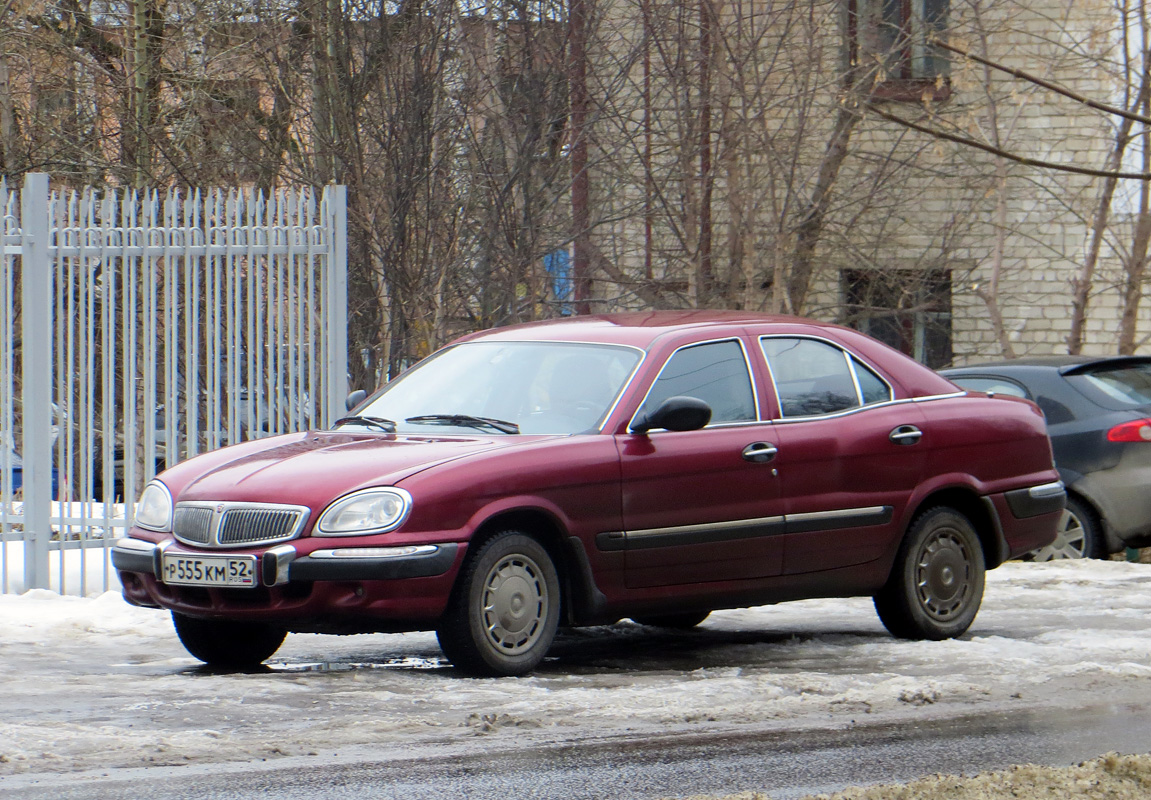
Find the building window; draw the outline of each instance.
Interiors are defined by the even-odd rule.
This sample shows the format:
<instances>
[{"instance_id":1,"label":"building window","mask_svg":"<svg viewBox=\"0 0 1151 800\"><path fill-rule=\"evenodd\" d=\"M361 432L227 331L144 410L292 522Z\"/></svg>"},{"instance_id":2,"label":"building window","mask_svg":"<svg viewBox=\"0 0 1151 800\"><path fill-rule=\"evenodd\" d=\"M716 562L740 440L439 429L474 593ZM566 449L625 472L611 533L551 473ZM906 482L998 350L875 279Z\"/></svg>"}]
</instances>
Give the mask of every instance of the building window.
<instances>
[{"instance_id":1,"label":"building window","mask_svg":"<svg viewBox=\"0 0 1151 800\"><path fill-rule=\"evenodd\" d=\"M921 100L926 91L935 99L945 99L949 92L949 62L944 51L932 44L932 40L947 30L950 0L848 0L848 26L851 64L862 71L874 85L873 94L879 99L908 100Z\"/></svg>"},{"instance_id":2,"label":"building window","mask_svg":"<svg viewBox=\"0 0 1151 800\"><path fill-rule=\"evenodd\" d=\"M842 273L845 303L844 312L846 324L875 338L933 368L947 366L952 359L951 274L947 270L847 270Z\"/></svg>"}]
</instances>

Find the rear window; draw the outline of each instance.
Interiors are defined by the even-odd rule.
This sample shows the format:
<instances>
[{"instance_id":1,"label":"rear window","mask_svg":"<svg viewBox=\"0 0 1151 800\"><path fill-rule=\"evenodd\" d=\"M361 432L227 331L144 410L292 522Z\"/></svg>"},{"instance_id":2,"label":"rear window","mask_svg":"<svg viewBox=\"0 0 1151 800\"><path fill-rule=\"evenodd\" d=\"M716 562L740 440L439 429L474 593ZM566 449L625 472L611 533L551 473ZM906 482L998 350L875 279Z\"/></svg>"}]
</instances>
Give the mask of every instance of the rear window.
<instances>
[{"instance_id":1,"label":"rear window","mask_svg":"<svg viewBox=\"0 0 1151 800\"><path fill-rule=\"evenodd\" d=\"M1121 367L1099 369L1088 373L1069 375L1068 379L1074 383L1083 383L1120 405L1130 407L1151 405L1151 364L1135 364Z\"/></svg>"},{"instance_id":2,"label":"rear window","mask_svg":"<svg viewBox=\"0 0 1151 800\"><path fill-rule=\"evenodd\" d=\"M952 382L967 390L991 393L1026 398L1027 394L1023 387L1011 381L1005 379L993 377L955 376L947 376Z\"/></svg>"}]
</instances>

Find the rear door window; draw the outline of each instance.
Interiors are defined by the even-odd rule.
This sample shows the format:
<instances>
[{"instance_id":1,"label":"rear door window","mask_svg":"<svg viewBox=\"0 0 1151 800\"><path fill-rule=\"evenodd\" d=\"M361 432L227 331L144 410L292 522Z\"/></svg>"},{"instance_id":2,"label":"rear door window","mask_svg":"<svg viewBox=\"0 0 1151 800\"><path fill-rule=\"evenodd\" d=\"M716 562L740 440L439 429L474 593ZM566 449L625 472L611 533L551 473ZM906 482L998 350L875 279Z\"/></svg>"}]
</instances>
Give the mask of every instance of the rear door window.
<instances>
[{"instance_id":1,"label":"rear door window","mask_svg":"<svg viewBox=\"0 0 1151 800\"><path fill-rule=\"evenodd\" d=\"M852 356L851 362L857 378L862 398L863 405L869 405L875 403L892 400L890 388L877 374Z\"/></svg>"},{"instance_id":2,"label":"rear door window","mask_svg":"<svg viewBox=\"0 0 1151 800\"><path fill-rule=\"evenodd\" d=\"M892 400L891 388L874 371L838 347L820 340L797 337L763 337L761 346L768 363L783 417L806 417L837 413L872 404Z\"/></svg>"}]
</instances>

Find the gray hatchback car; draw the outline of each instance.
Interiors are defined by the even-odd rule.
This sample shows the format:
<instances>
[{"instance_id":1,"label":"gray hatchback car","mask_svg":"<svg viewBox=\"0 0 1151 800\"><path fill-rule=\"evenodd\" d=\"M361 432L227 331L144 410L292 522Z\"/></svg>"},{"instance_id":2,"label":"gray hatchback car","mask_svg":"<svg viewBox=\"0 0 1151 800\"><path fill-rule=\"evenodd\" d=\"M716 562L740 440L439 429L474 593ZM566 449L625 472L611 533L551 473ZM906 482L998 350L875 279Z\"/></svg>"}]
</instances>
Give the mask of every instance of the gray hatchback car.
<instances>
[{"instance_id":1,"label":"gray hatchback car","mask_svg":"<svg viewBox=\"0 0 1151 800\"><path fill-rule=\"evenodd\" d=\"M1067 510L1055 543L1032 554L1034 559L1105 557L1126 547L1151 547L1151 357L1110 357L1054 356L987 363L942 370L942 374L966 390L1024 397L1037 403L1046 416L1056 464L1068 493Z\"/></svg>"}]
</instances>

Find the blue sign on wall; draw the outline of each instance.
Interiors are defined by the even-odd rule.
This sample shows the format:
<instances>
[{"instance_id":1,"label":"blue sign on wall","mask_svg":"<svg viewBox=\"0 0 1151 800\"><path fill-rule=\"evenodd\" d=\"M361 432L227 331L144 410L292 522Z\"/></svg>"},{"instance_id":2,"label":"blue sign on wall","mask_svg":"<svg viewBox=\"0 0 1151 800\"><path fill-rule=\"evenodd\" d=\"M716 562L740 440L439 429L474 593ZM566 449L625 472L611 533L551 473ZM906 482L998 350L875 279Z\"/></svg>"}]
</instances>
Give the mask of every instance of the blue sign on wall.
<instances>
[{"instance_id":1,"label":"blue sign on wall","mask_svg":"<svg viewBox=\"0 0 1151 800\"><path fill-rule=\"evenodd\" d=\"M574 282L572 276L572 261L570 253L565 247L551 252L544 256L544 268L552 278L552 287L555 300L560 301L559 312L561 316L568 316L573 314L573 309L567 301L573 300L574 290Z\"/></svg>"}]
</instances>

